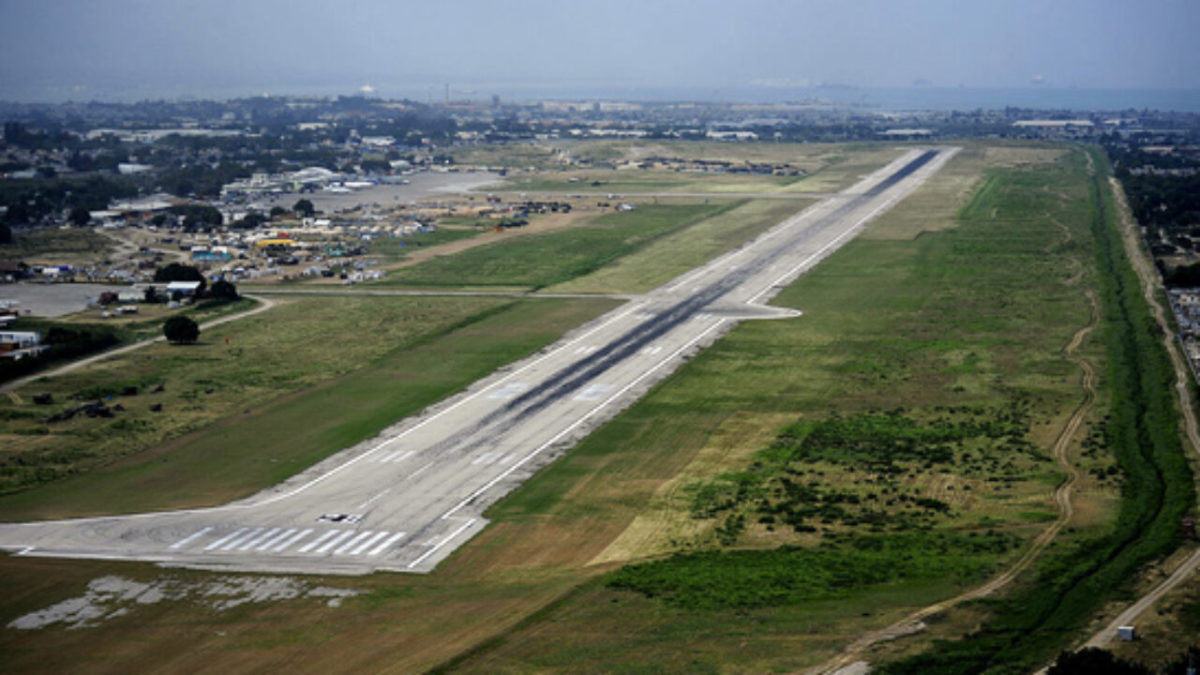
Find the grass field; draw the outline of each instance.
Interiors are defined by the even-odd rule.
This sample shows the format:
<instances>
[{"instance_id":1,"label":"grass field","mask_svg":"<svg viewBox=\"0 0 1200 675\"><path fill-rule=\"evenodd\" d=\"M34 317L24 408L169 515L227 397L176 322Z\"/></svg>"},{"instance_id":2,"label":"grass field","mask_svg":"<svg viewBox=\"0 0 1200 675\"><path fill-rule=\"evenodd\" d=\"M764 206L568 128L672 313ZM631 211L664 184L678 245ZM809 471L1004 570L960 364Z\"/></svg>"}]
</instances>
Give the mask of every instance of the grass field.
<instances>
[{"instance_id":1,"label":"grass field","mask_svg":"<svg viewBox=\"0 0 1200 675\"><path fill-rule=\"evenodd\" d=\"M751 448L768 453L785 414L799 419L809 435L814 424L837 416L852 421L904 404L906 417L923 418L925 428L944 429L936 420L978 424L1017 404L1028 417L1009 439L987 450L975 441L967 443L977 460L953 453L943 461L895 459L873 469L869 461L843 465L843 450L826 459L806 455L797 467L819 506L841 506L855 518L812 519L813 531L773 526L750 517L730 524L728 509L696 517L697 494L712 483L664 480L628 531L638 535L595 558L606 563L677 550L771 547L791 541L846 550L848 536L895 537L875 533L859 507L845 508L846 494L865 500L865 492L908 494L946 503L925 522L909 522L903 529L959 536L1005 534L1024 541L1041 529L1058 474L1044 457L1055 423L1080 397L1077 373L1058 353L1074 331L1089 321L1085 287L1070 260L1086 254L1089 234L1079 156L1070 164L1044 164L995 175L998 182L964 209L957 228L913 238L904 203L895 218L872 225L870 236L854 242L787 290L778 302L806 310L805 319L742 326L530 484L493 509L498 519L584 518L576 501L579 483L642 454L683 455L704 463L709 480L732 492L706 496L736 508L738 487L749 489L747 505L760 504L748 475L766 472L766 459ZM872 588L842 587L840 603L813 600L757 603L754 607L688 611L598 582L452 665L454 671L495 672L566 668L581 662L599 670L653 670L677 672L789 670L823 661L839 643L869 625L884 625L907 610L952 593L1012 552L971 554L958 548L958 562L978 564L974 576L927 578L915 573ZM678 558L670 578L687 578L704 559ZM722 463L720 453L706 454L709 442L746 448ZM1109 520L1067 534L1068 541L1102 530ZM873 436L885 444L895 443L896 431ZM953 161L945 180L961 182ZM1090 359L1101 357L1096 344L1085 346ZM908 231L900 237L882 231L894 226ZM723 592L709 582L710 597ZM666 590L649 588L655 599Z\"/></svg>"},{"instance_id":2,"label":"grass field","mask_svg":"<svg viewBox=\"0 0 1200 675\"><path fill-rule=\"evenodd\" d=\"M538 289L590 273L662 237L686 228L729 209L733 204L675 204L641 205L635 211L607 213L568 230L534 235L474 248L455 255L436 258L415 266L395 271L376 285L434 287L498 287Z\"/></svg>"},{"instance_id":3,"label":"grass field","mask_svg":"<svg viewBox=\"0 0 1200 675\"><path fill-rule=\"evenodd\" d=\"M753 238L807 206L809 202L802 200L774 201L760 200L748 202L705 219L685 229L671 233L589 274L552 286L546 290L557 292L616 293L646 292L700 265L719 254Z\"/></svg>"},{"instance_id":4,"label":"grass field","mask_svg":"<svg viewBox=\"0 0 1200 675\"><path fill-rule=\"evenodd\" d=\"M93 230L76 228L69 229L45 228L26 232L14 232L13 241L9 244L0 245L0 256L21 260L42 260L58 262L60 258L67 260L80 260L98 255L103 255L115 248L113 240Z\"/></svg>"},{"instance_id":5,"label":"grass field","mask_svg":"<svg viewBox=\"0 0 1200 675\"><path fill-rule=\"evenodd\" d=\"M549 342L567 330L613 305L606 301L518 303L482 298L382 298L299 299L285 303L266 314L226 325L194 346L154 345L44 383L34 383L0 401L5 488L10 492L44 482L48 485L0 497L0 517L7 520L54 517L220 503L273 484ZM108 394L127 409L112 419L79 417L50 425L42 420L51 411ZM352 325L355 332L333 338L313 326ZM48 408L32 404L31 394L50 392L60 404ZM138 396L120 396L126 386L137 387ZM151 404L162 405L162 412L151 412ZM166 391L150 393L159 384Z\"/></svg>"},{"instance_id":6,"label":"grass field","mask_svg":"<svg viewBox=\"0 0 1200 675\"><path fill-rule=\"evenodd\" d=\"M976 413L945 410L966 406L982 416L1027 405L1019 439L1045 451L1081 395L1079 373L1059 352L1076 330L1087 324L1092 244L1079 156L1057 159L1012 149L1023 160L994 175L990 189L922 220L908 201L784 292L776 302L804 310L803 319L743 324L487 513L493 524L427 577L383 576L317 582L367 591L335 608L313 599L246 605L224 613L178 601L138 607L88 630L0 631L0 649L7 670L350 670L411 673L446 663L446 670L476 672L578 671L671 672L791 671L822 661L867 629L889 624L914 608L949 597L1019 553L1021 543L1040 531L1058 471L1027 447L999 461L997 482L962 455L930 465L905 459L902 475L848 468L828 459L805 463L805 484L823 493L868 491L867 479L951 504L922 531L958 552L953 570L931 566L938 547L915 548L898 533L877 533L843 521L815 524L817 532L802 532L751 521L733 528L722 518L693 518L696 486L749 472L789 424L811 429L835 419L861 420L897 409L923 429L952 414L960 425ZM759 566L766 588L791 588L772 570L778 544L800 544L810 557L831 550L829 561L849 560L862 545L903 572L826 584L817 593L695 609L643 593L655 585L609 585L621 565L674 551L735 550ZM1 622L81 593L92 578L114 573L138 579L207 580L215 575L97 562L0 559ZM960 156L927 186L950 198L985 180L981 171L995 158ZM1113 485L1095 487L1089 524L1062 535L1069 543L1110 527ZM666 558L686 578L702 579L729 560L718 555ZM973 617L957 614L932 623L929 635L954 638L971 629ZM1088 341L1081 352L1095 362L1103 361L1102 347ZM905 649L922 649L925 637L902 641ZM620 275L606 284L651 283ZM764 144L747 146L753 152L777 152Z\"/></svg>"}]
</instances>

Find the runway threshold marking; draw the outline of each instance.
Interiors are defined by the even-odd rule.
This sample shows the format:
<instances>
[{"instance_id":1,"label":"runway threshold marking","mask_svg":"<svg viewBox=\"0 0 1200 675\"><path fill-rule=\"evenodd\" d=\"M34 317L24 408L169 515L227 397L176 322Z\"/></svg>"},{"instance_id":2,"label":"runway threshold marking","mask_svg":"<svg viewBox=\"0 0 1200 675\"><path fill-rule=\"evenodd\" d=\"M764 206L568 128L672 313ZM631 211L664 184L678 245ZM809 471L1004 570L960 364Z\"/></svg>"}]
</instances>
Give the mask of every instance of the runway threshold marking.
<instances>
[{"instance_id":1,"label":"runway threshold marking","mask_svg":"<svg viewBox=\"0 0 1200 675\"><path fill-rule=\"evenodd\" d=\"M261 551L266 550L296 532L296 528L288 528L278 533L276 536L269 538L260 544L255 550Z\"/></svg>"},{"instance_id":2,"label":"runway threshold marking","mask_svg":"<svg viewBox=\"0 0 1200 675\"><path fill-rule=\"evenodd\" d=\"M206 546L203 550L208 551L214 549L223 544L227 541L237 536L246 531L247 528L239 528L230 534L213 542Z\"/></svg>"},{"instance_id":3,"label":"runway threshold marking","mask_svg":"<svg viewBox=\"0 0 1200 675\"><path fill-rule=\"evenodd\" d=\"M389 538L377 547L369 552L367 556L376 556L394 544L406 534L405 532L399 532Z\"/></svg>"},{"instance_id":4,"label":"runway threshold marking","mask_svg":"<svg viewBox=\"0 0 1200 675\"><path fill-rule=\"evenodd\" d=\"M237 550L242 551L248 550L252 547L260 543L274 534L279 531L280 528L271 528L265 532L257 536L252 538L248 541L240 546Z\"/></svg>"},{"instance_id":5,"label":"runway threshold marking","mask_svg":"<svg viewBox=\"0 0 1200 675\"><path fill-rule=\"evenodd\" d=\"M384 537L388 535L388 531L382 531L376 533L369 539L358 546L349 553L352 555L358 555Z\"/></svg>"},{"instance_id":6,"label":"runway threshold marking","mask_svg":"<svg viewBox=\"0 0 1200 675\"><path fill-rule=\"evenodd\" d=\"M253 528L247 533L231 541L220 548L223 551L232 549L240 544L247 539L251 538L263 528Z\"/></svg>"},{"instance_id":7,"label":"runway threshold marking","mask_svg":"<svg viewBox=\"0 0 1200 675\"><path fill-rule=\"evenodd\" d=\"M306 553L322 543L323 542L336 534L339 530L329 530L304 546L297 550L298 553Z\"/></svg>"},{"instance_id":8,"label":"runway threshold marking","mask_svg":"<svg viewBox=\"0 0 1200 675\"><path fill-rule=\"evenodd\" d=\"M314 531L311 529L304 529L271 550L274 552L282 552L294 544L303 539Z\"/></svg>"},{"instance_id":9,"label":"runway threshold marking","mask_svg":"<svg viewBox=\"0 0 1200 675\"><path fill-rule=\"evenodd\" d=\"M326 543L315 551L317 554L324 553L345 539L355 534L355 530L346 530Z\"/></svg>"},{"instance_id":10,"label":"runway threshold marking","mask_svg":"<svg viewBox=\"0 0 1200 675\"><path fill-rule=\"evenodd\" d=\"M349 540L332 552L336 555L343 554L347 552L354 546L375 533L372 531L364 531L357 536Z\"/></svg>"},{"instance_id":11,"label":"runway threshold marking","mask_svg":"<svg viewBox=\"0 0 1200 675\"><path fill-rule=\"evenodd\" d=\"M169 547L171 549L178 549L183 547L202 536L214 528L210 526L211 527L205 527L186 537L176 542Z\"/></svg>"}]
</instances>

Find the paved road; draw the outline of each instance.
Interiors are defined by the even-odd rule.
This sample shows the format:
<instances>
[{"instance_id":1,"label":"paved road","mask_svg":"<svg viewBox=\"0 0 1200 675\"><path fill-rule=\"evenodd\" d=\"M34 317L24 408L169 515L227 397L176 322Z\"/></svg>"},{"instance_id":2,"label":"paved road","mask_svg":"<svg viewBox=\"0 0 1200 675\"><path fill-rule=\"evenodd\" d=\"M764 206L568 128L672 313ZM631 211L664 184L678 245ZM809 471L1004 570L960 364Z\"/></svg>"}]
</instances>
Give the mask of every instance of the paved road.
<instances>
[{"instance_id":1,"label":"paved road","mask_svg":"<svg viewBox=\"0 0 1200 675\"><path fill-rule=\"evenodd\" d=\"M784 286L856 235L869 220L890 208L951 157L955 149L909 151L844 192L805 209L754 240L572 332L543 352L507 367L456 396L394 426L380 436L346 450L277 487L223 507L128 516L0 525L0 547L30 556L147 560L172 565L231 570L360 574L377 570L426 572L487 525L483 511L600 424L640 397L654 384L743 319L795 317L800 313L763 304Z\"/></svg>"}]
</instances>

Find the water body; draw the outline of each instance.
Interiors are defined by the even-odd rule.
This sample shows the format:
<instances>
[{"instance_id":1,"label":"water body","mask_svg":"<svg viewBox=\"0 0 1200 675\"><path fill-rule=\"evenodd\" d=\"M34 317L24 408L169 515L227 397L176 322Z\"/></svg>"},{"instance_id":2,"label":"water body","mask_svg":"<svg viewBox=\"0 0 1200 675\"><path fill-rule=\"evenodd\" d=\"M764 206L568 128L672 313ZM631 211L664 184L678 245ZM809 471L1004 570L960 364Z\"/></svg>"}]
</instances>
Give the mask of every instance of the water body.
<instances>
[{"instance_id":1,"label":"water body","mask_svg":"<svg viewBox=\"0 0 1200 675\"><path fill-rule=\"evenodd\" d=\"M1109 111L1144 110L1200 112L1200 89L1091 89L1067 87L1035 86L1019 88L822 86L818 87L741 85L708 87L634 87L579 85L496 84L485 82L451 82L452 98L489 102L493 93L506 102L534 102L542 100L607 100L656 102L673 101L747 103L815 102L835 106L887 111L1003 109L1008 106L1049 110L1090 110ZM121 101L243 98L263 95L336 97L361 95L362 82L329 84L244 86L199 89L180 85L129 87L95 85L83 91L64 86L15 84L3 94L3 99L21 102L58 102L86 100ZM375 97L435 103L442 101L444 82L430 83L372 83ZM473 92L468 95L453 92L456 87Z\"/></svg>"}]
</instances>

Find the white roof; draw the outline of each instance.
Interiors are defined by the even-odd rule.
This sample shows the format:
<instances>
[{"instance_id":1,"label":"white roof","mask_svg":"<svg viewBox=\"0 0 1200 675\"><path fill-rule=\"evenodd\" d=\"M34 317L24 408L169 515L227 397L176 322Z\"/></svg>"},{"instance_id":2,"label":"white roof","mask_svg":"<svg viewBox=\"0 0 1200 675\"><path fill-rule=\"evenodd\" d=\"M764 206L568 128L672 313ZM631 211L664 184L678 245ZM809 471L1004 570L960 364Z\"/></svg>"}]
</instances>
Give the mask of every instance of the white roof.
<instances>
[{"instance_id":1,"label":"white roof","mask_svg":"<svg viewBox=\"0 0 1200 675\"><path fill-rule=\"evenodd\" d=\"M168 283L167 287L168 291L181 290L181 291L188 290L195 290L200 286L201 282L199 281L173 281Z\"/></svg>"}]
</instances>

